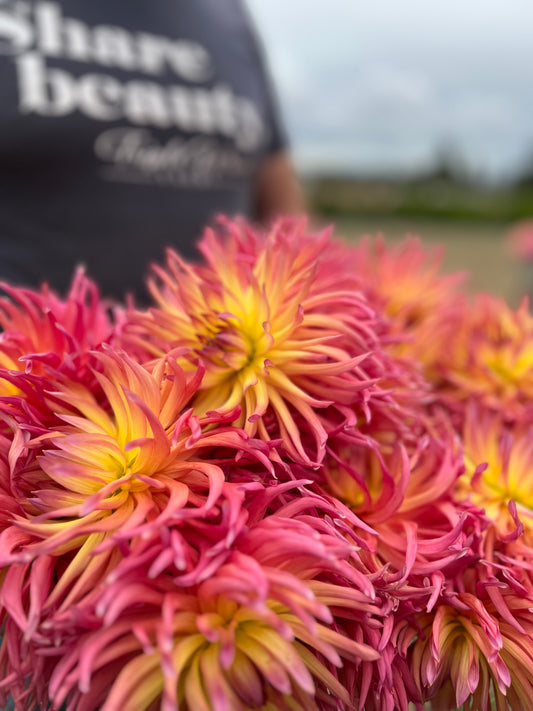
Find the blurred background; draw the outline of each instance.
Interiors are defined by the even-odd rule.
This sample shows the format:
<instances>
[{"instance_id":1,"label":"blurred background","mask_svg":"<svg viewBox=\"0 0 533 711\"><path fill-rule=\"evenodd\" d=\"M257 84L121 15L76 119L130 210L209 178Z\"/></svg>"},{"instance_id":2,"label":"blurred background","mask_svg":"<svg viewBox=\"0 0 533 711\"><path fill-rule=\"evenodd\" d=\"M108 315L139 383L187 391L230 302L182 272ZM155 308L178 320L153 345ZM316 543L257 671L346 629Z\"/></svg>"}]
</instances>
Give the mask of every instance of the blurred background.
<instances>
[{"instance_id":1,"label":"blurred background","mask_svg":"<svg viewBox=\"0 0 533 711\"><path fill-rule=\"evenodd\" d=\"M336 225L336 234L351 239L380 232L392 243L412 233L428 243L446 246L445 270L466 269L471 272L470 288L500 294L516 305L525 290L533 290L533 221L533 155L533 3L529 0L447 0L446 4L415 0L358 2L354 0L330 0L318 3L307 0L247 0L263 39L299 173L303 182L311 212Z\"/></svg>"}]
</instances>

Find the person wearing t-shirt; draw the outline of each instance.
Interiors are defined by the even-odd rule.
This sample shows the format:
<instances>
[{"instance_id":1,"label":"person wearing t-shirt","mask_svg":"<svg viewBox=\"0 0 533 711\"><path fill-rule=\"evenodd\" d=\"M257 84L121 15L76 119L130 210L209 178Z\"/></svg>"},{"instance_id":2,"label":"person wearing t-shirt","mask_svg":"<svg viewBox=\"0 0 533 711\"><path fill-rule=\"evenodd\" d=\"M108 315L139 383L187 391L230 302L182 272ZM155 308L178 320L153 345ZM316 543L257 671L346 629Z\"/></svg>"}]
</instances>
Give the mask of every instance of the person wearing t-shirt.
<instances>
[{"instance_id":1,"label":"person wearing t-shirt","mask_svg":"<svg viewBox=\"0 0 533 711\"><path fill-rule=\"evenodd\" d=\"M196 257L195 243L214 214L243 215L260 220L301 207L298 187L258 42L242 0L66 0L8 0L0 4L0 280L36 287L45 279L55 290L66 291L76 265L82 262L105 296L122 298L127 291L145 300L144 279L151 261L163 261L165 247L172 246L188 259Z\"/></svg>"}]
</instances>

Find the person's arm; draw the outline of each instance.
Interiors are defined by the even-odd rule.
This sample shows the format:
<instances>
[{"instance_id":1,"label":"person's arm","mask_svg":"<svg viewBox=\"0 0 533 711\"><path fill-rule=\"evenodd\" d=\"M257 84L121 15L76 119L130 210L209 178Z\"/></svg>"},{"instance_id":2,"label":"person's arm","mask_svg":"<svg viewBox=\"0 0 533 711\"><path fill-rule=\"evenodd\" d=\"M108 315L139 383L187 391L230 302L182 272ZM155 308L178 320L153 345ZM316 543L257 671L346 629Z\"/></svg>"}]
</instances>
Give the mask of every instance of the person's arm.
<instances>
[{"instance_id":1,"label":"person's arm","mask_svg":"<svg viewBox=\"0 0 533 711\"><path fill-rule=\"evenodd\" d=\"M301 214L305 212L305 203L302 189L288 150L280 150L266 157L257 173L254 186L255 210L255 218L262 222L267 222L279 216Z\"/></svg>"}]
</instances>

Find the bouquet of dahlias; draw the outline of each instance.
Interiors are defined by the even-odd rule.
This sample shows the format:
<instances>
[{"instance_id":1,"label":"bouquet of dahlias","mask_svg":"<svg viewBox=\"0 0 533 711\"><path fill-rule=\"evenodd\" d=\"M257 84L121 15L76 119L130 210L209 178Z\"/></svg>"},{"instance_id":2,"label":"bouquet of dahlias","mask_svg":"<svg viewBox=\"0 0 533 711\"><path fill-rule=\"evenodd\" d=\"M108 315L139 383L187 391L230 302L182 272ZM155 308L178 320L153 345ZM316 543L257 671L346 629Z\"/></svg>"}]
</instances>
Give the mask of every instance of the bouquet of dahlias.
<instances>
[{"instance_id":1,"label":"bouquet of dahlias","mask_svg":"<svg viewBox=\"0 0 533 711\"><path fill-rule=\"evenodd\" d=\"M533 324L526 302L516 312L487 294L471 302L460 289L460 276L439 276L439 257L411 239L392 251L377 239L353 246L331 240L329 233L309 234L304 220L280 220L263 232L243 222L222 220L201 240L202 263L189 265L171 250L165 267L153 266L149 282L154 304L143 311L101 301L96 285L79 271L67 297L4 285L0 307L0 707L13 702L17 711L48 709L75 711L313 711L368 711L529 709L533 707Z\"/></svg>"}]
</instances>

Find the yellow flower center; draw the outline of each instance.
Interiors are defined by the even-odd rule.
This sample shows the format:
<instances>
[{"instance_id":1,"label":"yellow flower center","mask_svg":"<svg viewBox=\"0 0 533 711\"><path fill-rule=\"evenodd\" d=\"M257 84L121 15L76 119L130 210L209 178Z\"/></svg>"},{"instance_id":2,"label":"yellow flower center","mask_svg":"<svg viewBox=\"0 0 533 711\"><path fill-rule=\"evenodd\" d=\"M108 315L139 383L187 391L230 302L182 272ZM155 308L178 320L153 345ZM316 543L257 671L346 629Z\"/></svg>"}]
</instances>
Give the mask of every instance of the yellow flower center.
<instances>
[{"instance_id":1,"label":"yellow flower center","mask_svg":"<svg viewBox=\"0 0 533 711\"><path fill-rule=\"evenodd\" d=\"M500 456L491 456L487 467L479 479L471 484L468 474L461 478L459 485L460 490L465 496L469 496L473 504L485 510L486 514L502 532L507 532L515 528L508 509L509 502L513 499L516 504L519 515L525 527L533 530L533 489L528 483L529 476L524 468L525 463L513 454L505 467ZM474 463L467 457L467 471L471 475L474 469Z\"/></svg>"}]
</instances>

